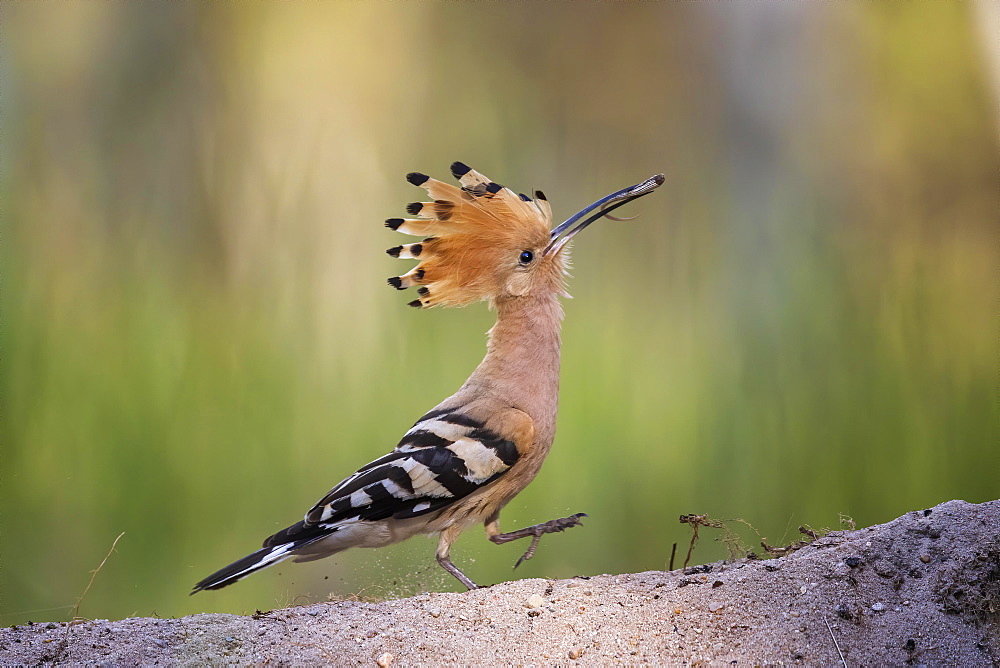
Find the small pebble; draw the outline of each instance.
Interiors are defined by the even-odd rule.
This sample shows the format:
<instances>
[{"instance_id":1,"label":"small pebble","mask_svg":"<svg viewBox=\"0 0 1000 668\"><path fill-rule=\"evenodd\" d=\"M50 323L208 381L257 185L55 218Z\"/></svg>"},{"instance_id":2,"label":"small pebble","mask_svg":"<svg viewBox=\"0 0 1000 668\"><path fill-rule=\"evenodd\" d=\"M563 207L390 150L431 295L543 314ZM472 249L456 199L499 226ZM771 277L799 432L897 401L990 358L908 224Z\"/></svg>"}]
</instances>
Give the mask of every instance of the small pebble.
<instances>
[{"instance_id":1,"label":"small pebble","mask_svg":"<svg viewBox=\"0 0 1000 668\"><path fill-rule=\"evenodd\" d=\"M427 612L433 617L436 618L440 617L441 613L441 610L437 608L428 608Z\"/></svg>"},{"instance_id":2,"label":"small pebble","mask_svg":"<svg viewBox=\"0 0 1000 668\"><path fill-rule=\"evenodd\" d=\"M709 611L714 612L719 610L724 607L725 603L718 601L711 601L708 606Z\"/></svg>"},{"instance_id":3,"label":"small pebble","mask_svg":"<svg viewBox=\"0 0 1000 668\"><path fill-rule=\"evenodd\" d=\"M854 614L846 604L842 603L836 607L835 612L837 616L843 619L853 619Z\"/></svg>"},{"instance_id":4,"label":"small pebble","mask_svg":"<svg viewBox=\"0 0 1000 668\"><path fill-rule=\"evenodd\" d=\"M880 612L885 610L885 607L883 603L879 602L879 603L872 604L871 609L876 612Z\"/></svg>"},{"instance_id":5,"label":"small pebble","mask_svg":"<svg viewBox=\"0 0 1000 668\"><path fill-rule=\"evenodd\" d=\"M929 563L931 560L931 556L928 554L924 553L919 556L920 561L924 563Z\"/></svg>"},{"instance_id":6,"label":"small pebble","mask_svg":"<svg viewBox=\"0 0 1000 668\"><path fill-rule=\"evenodd\" d=\"M541 610L537 609L538 608L529 609L527 613L529 617L537 617L541 614Z\"/></svg>"},{"instance_id":7,"label":"small pebble","mask_svg":"<svg viewBox=\"0 0 1000 668\"><path fill-rule=\"evenodd\" d=\"M380 668L387 668L392 665L396 657L392 654L387 652L382 654L378 657L376 661L376 665Z\"/></svg>"},{"instance_id":8,"label":"small pebble","mask_svg":"<svg viewBox=\"0 0 1000 668\"><path fill-rule=\"evenodd\" d=\"M537 594L532 594L527 600L524 605L529 608L538 608L542 607L545 603L545 599L541 595Z\"/></svg>"},{"instance_id":9,"label":"small pebble","mask_svg":"<svg viewBox=\"0 0 1000 668\"><path fill-rule=\"evenodd\" d=\"M571 649L568 653L568 658L572 660L579 659L583 653L583 648L578 647Z\"/></svg>"},{"instance_id":10,"label":"small pebble","mask_svg":"<svg viewBox=\"0 0 1000 668\"><path fill-rule=\"evenodd\" d=\"M854 568L858 566L862 563L862 558L859 556L849 556L844 559L845 564L849 567Z\"/></svg>"}]
</instances>

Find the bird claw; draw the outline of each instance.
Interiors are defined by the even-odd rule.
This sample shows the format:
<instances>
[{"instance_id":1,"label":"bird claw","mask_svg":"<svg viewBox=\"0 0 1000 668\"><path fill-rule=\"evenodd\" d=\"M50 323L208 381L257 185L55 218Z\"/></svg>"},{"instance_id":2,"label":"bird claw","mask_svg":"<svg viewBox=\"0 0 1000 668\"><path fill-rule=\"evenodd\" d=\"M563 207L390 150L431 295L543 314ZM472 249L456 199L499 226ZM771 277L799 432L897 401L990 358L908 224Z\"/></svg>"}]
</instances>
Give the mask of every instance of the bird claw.
<instances>
[{"instance_id":1,"label":"bird claw","mask_svg":"<svg viewBox=\"0 0 1000 668\"><path fill-rule=\"evenodd\" d=\"M581 519L587 516L586 513L578 513L568 517L555 519L520 530L524 536L532 535L532 540L528 548L522 556L518 559L513 568L516 569L525 561L531 559L534 555L538 544L542 535L549 533L561 532L568 528L582 525Z\"/></svg>"}]
</instances>

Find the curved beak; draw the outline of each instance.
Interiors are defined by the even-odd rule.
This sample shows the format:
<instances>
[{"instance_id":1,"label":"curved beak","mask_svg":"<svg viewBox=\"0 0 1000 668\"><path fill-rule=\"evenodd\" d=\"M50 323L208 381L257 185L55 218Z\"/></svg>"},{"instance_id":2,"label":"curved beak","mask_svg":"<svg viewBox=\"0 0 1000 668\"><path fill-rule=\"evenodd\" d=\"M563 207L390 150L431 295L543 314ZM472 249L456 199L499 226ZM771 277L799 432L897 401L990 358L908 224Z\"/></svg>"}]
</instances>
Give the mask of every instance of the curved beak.
<instances>
[{"instance_id":1,"label":"curved beak","mask_svg":"<svg viewBox=\"0 0 1000 668\"><path fill-rule=\"evenodd\" d=\"M614 210L632 201L648 194L664 183L665 179L664 174L657 174L641 183L613 193L595 202L571 217L553 229L550 234L550 241L542 254L546 255L557 252L573 237L590 224ZM585 218L589 214L596 209L597 212ZM571 227L582 219L575 227Z\"/></svg>"}]
</instances>

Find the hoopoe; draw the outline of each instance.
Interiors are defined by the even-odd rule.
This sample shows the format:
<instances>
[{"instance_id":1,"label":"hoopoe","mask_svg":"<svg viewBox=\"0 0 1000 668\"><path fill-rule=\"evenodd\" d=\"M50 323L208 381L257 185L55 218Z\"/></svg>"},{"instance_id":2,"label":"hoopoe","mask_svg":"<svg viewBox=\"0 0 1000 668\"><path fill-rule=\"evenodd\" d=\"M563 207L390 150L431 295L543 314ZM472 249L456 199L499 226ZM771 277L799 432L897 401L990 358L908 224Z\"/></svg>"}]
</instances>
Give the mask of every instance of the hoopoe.
<instances>
[{"instance_id":1,"label":"hoopoe","mask_svg":"<svg viewBox=\"0 0 1000 668\"><path fill-rule=\"evenodd\" d=\"M422 416L404 436L392 452L368 464L339 483L297 523L265 539L262 548L198 582L191 593L227 586L262 568L290 558L300 563L329 556L352 547L379 548L420 534L439 535L436 558L441 566L471 590L478 586L450 560L450 548L462 530L483 521L488 539L497 544L530 537L531 543L514 567L533 556L541 536L579 525L583 512L506 533L500 532L499 513L538 473L554 439L558 398L562 309L558 298L565 295L566 243L587 226L622 205L648 194L664 182L662 174L602 198L551 230L551 208L542 191L535 191L533 199L503 187L458 161L450 166L460 188L415 172L407 175L408 182L428 191L431 201L411 203L406 208L412 219L391 218L384 224L393 230L426 239L387 250L392 257L420 261L410 271L387 280L397 290L418 286L414 307L461 306L486 299L498 316L488 335L487 355L459 391Z\"/></svg>"}]
</instances>

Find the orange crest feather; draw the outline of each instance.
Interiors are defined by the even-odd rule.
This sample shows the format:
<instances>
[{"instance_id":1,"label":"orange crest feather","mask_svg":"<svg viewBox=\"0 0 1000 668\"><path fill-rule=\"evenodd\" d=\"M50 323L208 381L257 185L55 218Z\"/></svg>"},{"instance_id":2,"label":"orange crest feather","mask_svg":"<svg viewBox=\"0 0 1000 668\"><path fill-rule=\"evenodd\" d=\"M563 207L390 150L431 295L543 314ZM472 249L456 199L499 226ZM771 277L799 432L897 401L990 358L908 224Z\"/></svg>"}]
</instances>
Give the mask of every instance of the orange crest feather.
<instances>
[{"instance_id":1,"label":"orange crest feather","mask_svg":"<svg viewBox=\"0 0 1000 668\"><path fill-rule=\"evenodd\" d=\"M505 288L507 278L517 265L519 254L526 249L542 249L549 240L552 215L550 206L540 191L535 191L535 199L520 195L494 182L460 162L451 165L452 174L460 181L461 189L416 172L406 175L411 184L425 188L433 201L413 203L407 206L408 213L419 217L411 219L392 218L386 221L387 227L405 234L429 237L419 242L387 249L389 255L403 259L418 259L419 263L406 274L388 279L389 284L400 290L419 285L419 298L409 303L414 307L461 306L498 296Z\"/></svg>"}]
</instances>

